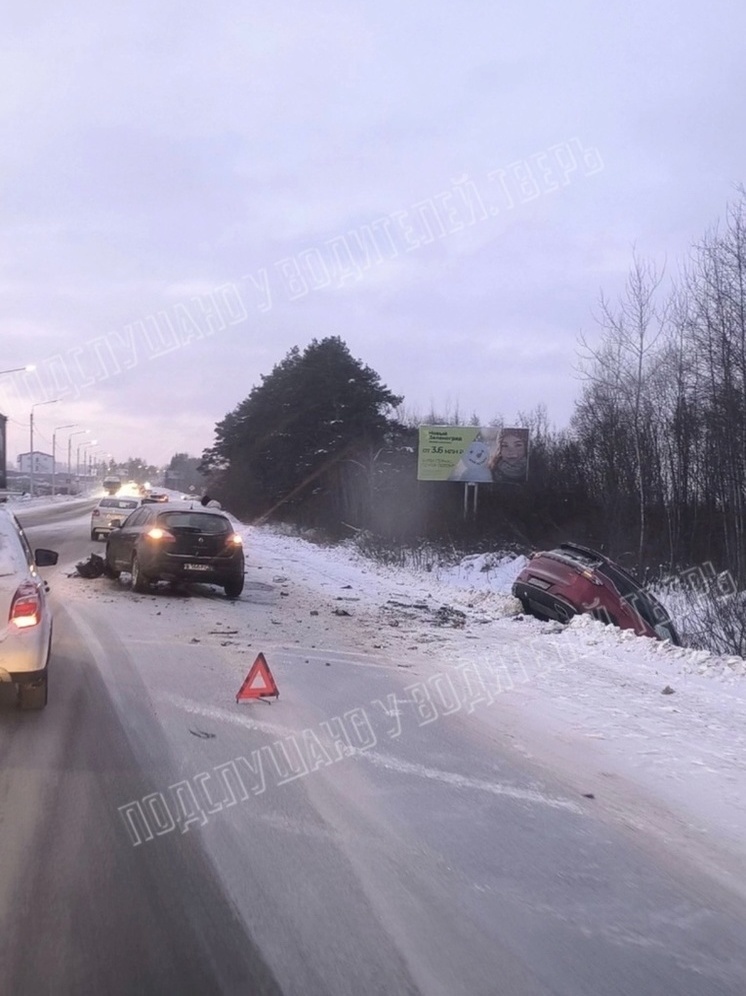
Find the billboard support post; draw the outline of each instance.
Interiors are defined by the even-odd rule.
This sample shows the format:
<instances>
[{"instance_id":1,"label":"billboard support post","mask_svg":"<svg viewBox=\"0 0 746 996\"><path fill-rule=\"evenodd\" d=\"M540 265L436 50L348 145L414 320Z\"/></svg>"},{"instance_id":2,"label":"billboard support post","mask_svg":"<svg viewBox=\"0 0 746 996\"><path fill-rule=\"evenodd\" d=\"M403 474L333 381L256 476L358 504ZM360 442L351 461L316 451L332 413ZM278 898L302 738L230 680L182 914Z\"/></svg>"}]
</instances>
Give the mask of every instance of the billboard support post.
<instances>
[{"instance_id":1,"label":"billboard support post","mask_svg":"<svg viewBox=\"0 0 746 996\"><path fill-rule=\"evenodd\" d=\"M471 518L476 519L477 508L478 504L478 484L469 482L464 483L464 519L466 522L469 518L470 503L471 505ZM471 504L469 500L470 493L474 496Z\"/></svg>"}]
</instances>

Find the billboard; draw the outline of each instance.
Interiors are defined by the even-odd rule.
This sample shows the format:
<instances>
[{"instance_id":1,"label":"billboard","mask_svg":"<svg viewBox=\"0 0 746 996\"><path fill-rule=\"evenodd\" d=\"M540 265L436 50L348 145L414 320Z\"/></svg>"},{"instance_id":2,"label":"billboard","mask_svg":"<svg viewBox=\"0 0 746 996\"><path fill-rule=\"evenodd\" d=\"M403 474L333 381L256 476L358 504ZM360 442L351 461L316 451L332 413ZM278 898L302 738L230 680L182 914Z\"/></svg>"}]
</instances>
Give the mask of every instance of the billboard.
<instances>
[{"instance_id":1,"label":"billboard","mask_svg":"<svg viewBox=\"0 0 746 996\"><path fill-rule=\"evenodd\" d=\"M528 470L529 430L525 428L472 427L442 426L419 426L418 468L417 478L424 481L452 481L468 483L522 483L526 481Z\"/></svg>"}]
</instances>

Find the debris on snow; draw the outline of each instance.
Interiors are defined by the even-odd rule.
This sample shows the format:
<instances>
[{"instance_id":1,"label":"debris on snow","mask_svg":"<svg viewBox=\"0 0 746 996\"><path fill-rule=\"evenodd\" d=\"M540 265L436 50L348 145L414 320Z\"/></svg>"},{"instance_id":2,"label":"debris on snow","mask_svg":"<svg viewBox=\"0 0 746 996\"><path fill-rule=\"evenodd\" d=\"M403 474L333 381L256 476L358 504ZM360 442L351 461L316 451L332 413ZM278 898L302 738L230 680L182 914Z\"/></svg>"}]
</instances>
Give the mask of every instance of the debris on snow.
<instances>
[{"instance_id":1,"label":"debris on snow","mask_svg":"<svg viewBox=\"0 0 746 996\"><path fill-rule=\"evenodd\" d=\"M92 579L103 576L104 572L104 561L102 557L92 552L87 561L82 561L76 564L76 570L78 575L87 579Z\"/></svg>"},{"instance_id":2,"label":"debris on snow","mask_svg":"<svg viewBox=\"0 0 746 996\"><path fill-rule=\"evenodd\" d=\"M464 628L466 624L466 613L449 605L442 605L434 614L434 624L438 626L449 626L455 628Z\"/></svg>"}]
</instances>

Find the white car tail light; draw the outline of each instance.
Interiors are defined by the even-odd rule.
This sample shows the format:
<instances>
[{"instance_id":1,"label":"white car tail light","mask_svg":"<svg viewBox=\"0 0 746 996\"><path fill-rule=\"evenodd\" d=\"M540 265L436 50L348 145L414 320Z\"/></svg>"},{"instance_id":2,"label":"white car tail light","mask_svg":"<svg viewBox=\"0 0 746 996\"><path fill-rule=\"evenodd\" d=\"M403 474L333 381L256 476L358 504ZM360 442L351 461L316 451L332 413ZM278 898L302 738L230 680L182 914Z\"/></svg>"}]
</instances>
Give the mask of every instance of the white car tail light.
<instances>
[{"instance_id":1,"label":"white car tail light","mask_svg":"<svg viewBox=\"0 0 746 996\"><path fill-rule=\"evenodd\" d=\"M9 618L10 623L14 624L17 628L28 628L40 624L42 608L40 597L36 585L31 582L24 582L17 590L12 601Z\"/></svg>"}]
</instances>

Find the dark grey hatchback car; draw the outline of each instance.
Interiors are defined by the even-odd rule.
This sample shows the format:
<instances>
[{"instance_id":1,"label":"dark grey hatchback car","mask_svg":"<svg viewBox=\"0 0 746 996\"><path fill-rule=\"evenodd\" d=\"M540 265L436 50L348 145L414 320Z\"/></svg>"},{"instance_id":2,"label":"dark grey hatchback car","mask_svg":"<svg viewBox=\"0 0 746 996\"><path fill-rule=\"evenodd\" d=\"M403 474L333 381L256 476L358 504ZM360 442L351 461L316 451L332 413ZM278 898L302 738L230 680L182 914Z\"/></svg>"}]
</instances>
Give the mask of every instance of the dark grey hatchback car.
<instances>
[{"instance_id":1,"label":"dark grey hatchback car","mask_svg":"<svg viewBox=\"0 0 746 996\"><path fill-rule=\"evenodd\" d=\"M141 506L108 536L105 554L105 574L115 579L123 572L131 573L133 591L146 592L150 584L157 581L187 582L198 581L222 586L228 598L238 598L244 587L244 556L242 538L234 529L229 517L218 509L204 507L196 503L169 502Z\"/></svg>"}]
</instances>

